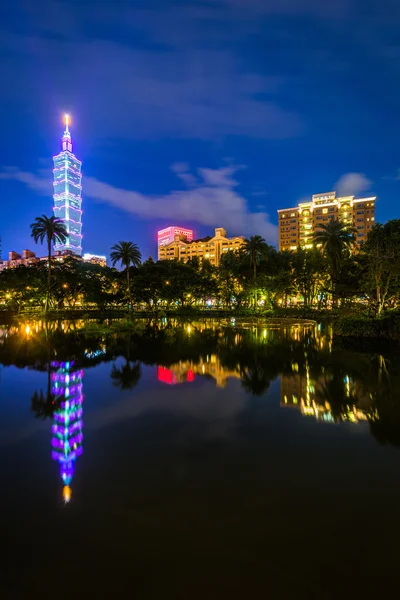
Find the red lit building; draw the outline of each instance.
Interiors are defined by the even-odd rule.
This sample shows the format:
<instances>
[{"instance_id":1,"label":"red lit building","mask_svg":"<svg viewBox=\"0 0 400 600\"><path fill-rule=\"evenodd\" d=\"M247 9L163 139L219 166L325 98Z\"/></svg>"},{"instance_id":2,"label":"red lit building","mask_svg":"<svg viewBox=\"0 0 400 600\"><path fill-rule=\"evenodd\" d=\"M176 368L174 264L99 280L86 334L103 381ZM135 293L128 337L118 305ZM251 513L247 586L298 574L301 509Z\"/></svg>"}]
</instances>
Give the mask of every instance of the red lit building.
<instances>
[{"instance_id":1,"label":"red lit building","mask_svg":"<svg viewBox=\"0 0 400 600\"><path fill-rule=\"evenodd\" d=\"M176 235L190 242L193 240L193 230L186 229L181 227L171 226L159 231L158 232L158 248L168 245L174 241Z\"/></svg>"}]
</instances>

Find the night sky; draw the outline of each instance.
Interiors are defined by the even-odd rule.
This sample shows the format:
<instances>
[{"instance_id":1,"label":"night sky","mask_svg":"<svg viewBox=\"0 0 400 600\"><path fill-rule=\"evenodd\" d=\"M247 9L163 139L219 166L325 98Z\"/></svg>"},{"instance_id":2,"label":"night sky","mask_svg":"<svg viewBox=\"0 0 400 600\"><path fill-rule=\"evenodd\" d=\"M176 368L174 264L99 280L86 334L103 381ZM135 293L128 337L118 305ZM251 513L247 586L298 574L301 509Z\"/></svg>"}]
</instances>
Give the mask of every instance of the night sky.
<instances>
[{"instance_id":1,"label":"night sky","mask_svg":"<svg viewBox=\"0 0 400 600\"><path fill-rule=\"evenodd\" d=\"M109 255L109 246L124 239L138 243L145 258L156 255L156 230L170 225L192 226L197 237L211 233L216 226L224 226L230 234L261 234L272 244L277 244L277 209L291 206L314 193L330 191L378 196L376 220L383 222L399 216L400 165L399 148L400 126L400 2L394 0L184 0L90 1L8 0L0 10L1 152L0 191L1 207L0 232L3 258L9 250L36 249L28 227L38 214L52 215L52 156L59 152L63 112L71 113L74 151L83 164L83 251Z\"/></svg>"}]
</instances>

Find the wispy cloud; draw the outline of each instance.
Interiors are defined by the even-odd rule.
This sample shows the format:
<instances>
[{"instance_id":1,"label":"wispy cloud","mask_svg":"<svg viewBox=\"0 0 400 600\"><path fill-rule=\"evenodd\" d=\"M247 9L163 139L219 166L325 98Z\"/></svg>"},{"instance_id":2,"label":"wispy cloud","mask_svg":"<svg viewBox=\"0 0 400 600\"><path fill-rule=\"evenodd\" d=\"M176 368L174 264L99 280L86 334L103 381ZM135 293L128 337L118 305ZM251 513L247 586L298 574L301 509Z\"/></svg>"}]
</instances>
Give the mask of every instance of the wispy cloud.
<instances>
[{"instance_id":1,"label":"wispy cloud","mask_svg":"<svg viewBox=\"0 0 400 600\"><path fill-rule=\"evenodd\" d=\"M372 185L372 181L367 178L363 173L353 172L342 175L336 183L335 188L339 196L355 195L356 196L370 189Z\"/></svg>"},{"instance_id":2,"label":"wispy cloud","mask_svg":"<svg viewBox=\"0 0 400 600\"><path fill-rule=\"evenodd\" d=\"M299 135L302 130L302 122L298 115L280 105L279 94L283 82L282 78L249 72L232 53L224 49L199 50L190 46L183 51L176 48L157 50L152 48L140 49L101 39L85 39L74 40L55 37L30 37L2 32L3 46L9 50L8 60L0 62L0 77L7 81L12 73L23 85L23 91L48 112L58 106L62 109L78 107L89 134L94 138L143 139L154 139L166 137L212 140L228 135L270 139L284 139ZM17 99L22 93L21 87L7 86L4 90L4 99L10 101ZM78 89L74 89L72 82L79 82ZM66 91L66 82L72 83Z\"/></svg>"},{"instance_id":3,"label":"wispy cloud","mask_svg":"<svg viewBox=\"0 0 400 600\"><path fill-rule=\"evenodd\" d=\"M270 244L275 244L277 239L277 227L270 222L268 213L264 211L251 212L246 200L236 189L239 183L232 177L238 169L232 166L219 169L199 168L195 175L185 170L185 165L180 164L178 167L180 179L184 175L190 176L190 187L185 190L175 190L160 196L143 194L137 191L116 187L95 178L85 177L85 197L95 201L108 204L133 215L147 219L165 219L167 225L173 215L183 221L194 222L211 227L224 226L232 234L242 234L246 235L261 234ZM28 173L15 168L6 168L0 175L0 179L5 179L19 181L38 193L49 193L50 180L48 172ZM178 165L174 165L175 172Z\"/></svg>"}]
</instances>

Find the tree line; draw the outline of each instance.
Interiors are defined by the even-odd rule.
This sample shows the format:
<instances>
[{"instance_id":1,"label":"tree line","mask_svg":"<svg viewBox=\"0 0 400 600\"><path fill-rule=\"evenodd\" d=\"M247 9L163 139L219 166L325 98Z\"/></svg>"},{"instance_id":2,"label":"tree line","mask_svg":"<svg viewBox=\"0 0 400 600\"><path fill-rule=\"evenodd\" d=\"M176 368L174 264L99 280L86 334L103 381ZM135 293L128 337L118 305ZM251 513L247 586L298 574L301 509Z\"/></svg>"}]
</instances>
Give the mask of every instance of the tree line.
<instances>
[{"instance_id":1,"label":"tree line","mask_svg":"<svg viewBox=\"0 0 400 600\"><path fill-rule=\"evenodd\" d=\"M187 262L143 260L136 243L122 241L112 247L110 255L112 267L90 264L72 256L59 263L52 256L52 245L56 242L64 243L69 237L61 220L43 215L35 220L31 227L34 241L46 243L48 254L47 263L4 270L0 275L0 303L4 309L15 311L33 310L44 311L79 308L110 309L139 309L149 311L186 309L195 307L262 311L293 307L316 308L321 309L350 306L364 306L377 316L400 305L400 219L374 225L362 247L357 250L353 230L337 220L332 220L314 235L314 248L300 248L291 252L279 252L259 236L251 236L239 251L228 251L222 256L218 268L205 259L193 258Z\"/></svg>"}]
</instances>

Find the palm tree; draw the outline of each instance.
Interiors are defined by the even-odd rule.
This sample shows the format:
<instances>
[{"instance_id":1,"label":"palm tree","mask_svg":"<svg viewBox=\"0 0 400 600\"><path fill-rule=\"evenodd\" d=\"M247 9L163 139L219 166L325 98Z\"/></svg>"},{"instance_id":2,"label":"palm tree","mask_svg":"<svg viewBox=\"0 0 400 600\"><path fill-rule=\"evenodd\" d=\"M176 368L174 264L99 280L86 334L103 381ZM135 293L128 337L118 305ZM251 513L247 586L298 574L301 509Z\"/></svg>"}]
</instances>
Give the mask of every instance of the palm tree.
<instances>
[{"instance_id":1,"label":"palm tree","mask_svg":"<svg viewBox=\"0 0 400 600\"><path fill-rule=\"evenodd\" d=\"M69 235L62 220L53 216L49 218L45 214L40 217L37 217L34 222L30 225L31 229L31 235L36 243L43 243L46 239L48 250L48 275L47 290L45 308L45 312L47 313L49 305L51 282L51 257L52 243L56 242L65 243Z\"/></svg>"},{"instance_id":2,"label":"palm tree","mask_svg":"<svg viewBox=\"0 0 400 600\"><path fill-rule=\"evenodd\" d=\"M314 235L314 242L317 246L321 246L330 264L331 273L330 273L332 289L332 294L334 298L340 267L340 264L345 255L351 251L355 241L354 230L346 224L336 219L332 219L325 225L320 225L319 229Z\"/></svg>"},{"instance_id":3,"label":"palm tree","mask_svg":"<svg viewBox=\"0 0 400 600\"><path fill-rule=\"evenodd\" d=\"M255 235L245 240L245 244L244 248L250 259L250 263L253 268L254 281L256 279L257 271L257 265L261 257L265 255L267 249L267 245L265 239L259 235Z\"/></svg>"},{"instance_id":4,"label":"palm tree","mask_svg":"<svg viewBox=\"0 0 400 600\"><path fill-rule=\"evenodd\" d=\"M258 235L255 235L245 240L244 250L247 254L250 260L250 263L253 268L254 297L254 308L257 308L257 290L255 285L257 274L257 266L259 261L261 257L265 255L268 247L266 243L264 238Z\"/></svg>"},{"instance_id":5,"label":"palm tree","mask_svg":"<svg viewBox=\"0 0 400 600\"><path fill-rule=\"evenodd\" d=\"M122 241L112 247L110 255L113 267L114 265L119 262L125 267L127 275L127 287L130 305L132 309L132 303L130 283L130 273L129 269L131 265L137 267L141 264L141 260L142 256L138 247L135 243Z\"/></svg>"}]
</instances>

